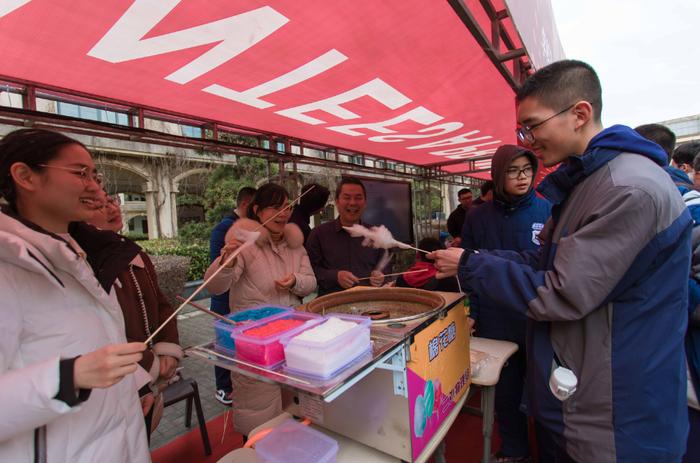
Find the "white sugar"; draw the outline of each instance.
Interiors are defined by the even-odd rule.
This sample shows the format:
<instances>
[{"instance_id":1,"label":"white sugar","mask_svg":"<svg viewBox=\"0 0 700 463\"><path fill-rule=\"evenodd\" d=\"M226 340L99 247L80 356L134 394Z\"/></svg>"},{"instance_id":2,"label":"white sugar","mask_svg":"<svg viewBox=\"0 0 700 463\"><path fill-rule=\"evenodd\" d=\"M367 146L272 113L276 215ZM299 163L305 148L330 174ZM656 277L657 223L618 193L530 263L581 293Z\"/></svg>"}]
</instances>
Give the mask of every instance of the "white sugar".
<instances>
[{"instance_id":1,"label":"white sugar","mask_svg":"<svg viewBox=\"0 0 700 463\"><path fill-rule=\"evenodd\" d=\"M335 338L350 330L357 325L355 322L345 321L335 317L329 317L327 321L320 325L304 332L294 338L296 340L302 341L325 342Z\"/></svg>"}]
</instances>

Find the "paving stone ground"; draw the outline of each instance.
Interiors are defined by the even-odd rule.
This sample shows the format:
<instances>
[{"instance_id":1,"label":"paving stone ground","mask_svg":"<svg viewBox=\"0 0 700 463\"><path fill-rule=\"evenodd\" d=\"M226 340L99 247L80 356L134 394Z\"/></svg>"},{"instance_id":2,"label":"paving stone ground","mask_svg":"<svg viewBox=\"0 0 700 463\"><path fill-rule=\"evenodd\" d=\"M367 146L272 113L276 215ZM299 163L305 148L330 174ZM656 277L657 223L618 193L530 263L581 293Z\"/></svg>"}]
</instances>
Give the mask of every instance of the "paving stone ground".
<instances>
[{"instance_id":1,"label":"paving stone ground","mask_svg":"<svg viewBox=\"0 0 700 463\"><path fill-rule=\"evenodd\" d=\"M214 397L216 391L215 386L213 367L199 359L185 357L181 363L181 373L184 377L196 379L198 385L205 419L209 420L229 409L217 401ZM184 309L177 319L181 345L186 347L214 340L213 320L210 316L195 310ZM197 426L196 416L193 409L192 428L185 427L185 400L164 409L163 417L158 427L151 437L151 450L157 449ZM197 302L208 307L209 303L208 298ZM221 436L209 436L212 441Z\"/></svg>"}]
</instances>

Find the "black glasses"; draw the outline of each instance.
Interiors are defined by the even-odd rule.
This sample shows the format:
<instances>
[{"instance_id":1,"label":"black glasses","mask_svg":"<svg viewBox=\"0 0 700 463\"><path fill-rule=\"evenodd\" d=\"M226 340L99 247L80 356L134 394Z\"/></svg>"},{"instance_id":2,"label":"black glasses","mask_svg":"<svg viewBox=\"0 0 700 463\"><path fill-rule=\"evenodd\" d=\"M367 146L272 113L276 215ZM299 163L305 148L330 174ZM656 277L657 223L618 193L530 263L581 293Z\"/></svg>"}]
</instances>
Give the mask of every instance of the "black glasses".
<instances>
[{"instance_id":1,"label":"black glasses","mask_svg":"<svg viewBox=\"0 0 700 463\"><path fill-rule=\"evenodd\" d=\"M515 179L519 178L522 173L526 178L531 178L533 175L533 168L530 164L521 169L516 168L507 170L506 174L509 179Z\"/></svg>"},{"instance_id":2,"label":"black glasses","mask_svg":"<svg viewBox=\"0 0 700 463\"><path fill-rule=\"evenodd\" d=\"M572 108L577 104L575 103L547 118L531 126L524 125L515 129L516 135L518 139L521 143L525 143L530 144L534 142L535 138L533 130L541 126L552 119L566 112Z\"/></svg>"},{"instance_id":3,"label":"black glasses","mask_svg":"<svg viewBox=\"0 0 700 463\"><path fill-rule=\"evenodd\" d=\"M103 182L103 174L94 171L90 173L90 169L88 167L76 168L61 166L45 164L38 164L39 167L60 169L67 171L72 172L79 176L86 186L91 180L101 186Z\"/></svg>"}]
</instances>

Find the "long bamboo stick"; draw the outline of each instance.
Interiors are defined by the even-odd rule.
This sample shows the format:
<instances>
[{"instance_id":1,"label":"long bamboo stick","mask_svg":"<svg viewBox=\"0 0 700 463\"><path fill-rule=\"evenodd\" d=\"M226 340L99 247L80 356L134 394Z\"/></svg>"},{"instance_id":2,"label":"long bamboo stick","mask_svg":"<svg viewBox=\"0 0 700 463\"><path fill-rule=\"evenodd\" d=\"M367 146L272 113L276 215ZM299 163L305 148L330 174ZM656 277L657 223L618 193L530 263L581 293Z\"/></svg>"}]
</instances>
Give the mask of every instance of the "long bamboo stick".
<instances>
[{"instance_id":1,"label":"long bamboo stick","mask_svg":"<svg viewBox=\"0 0 700 463\"><path fill-rule=\"evenodd\" d=\"M393 273L382 275L385 277L396 276L409 274L425 272L429 270L426 268L424 269L417 270L411 271L407 271L403 272ZM357 279L359 280L359 281L371 279L373 277L369 276L371 277L365 277Z\"/></svg>"},{"instance_id":2,"label":"long bamboo stick","mask_svg":"<svg viewBox=\"0 0 700 463\"><path fill-rule=\"evenodd\" d=\"M240 324L224 316L205 308L202 306L192 301L191 300L188 304L192 307L198 310L229 324L236 326ZM176 298L181 301L186 301L186 299L178 295Z\"/></svg>"}]
</instances>

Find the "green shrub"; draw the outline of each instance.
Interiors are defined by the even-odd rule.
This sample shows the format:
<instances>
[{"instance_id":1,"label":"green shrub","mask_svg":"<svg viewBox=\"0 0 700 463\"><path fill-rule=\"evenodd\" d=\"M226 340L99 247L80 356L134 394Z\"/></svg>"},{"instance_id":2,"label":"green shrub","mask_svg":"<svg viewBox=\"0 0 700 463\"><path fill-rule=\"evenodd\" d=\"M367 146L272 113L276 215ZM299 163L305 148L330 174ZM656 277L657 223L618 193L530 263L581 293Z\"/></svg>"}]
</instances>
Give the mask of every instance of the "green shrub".
<instances>
[{"instance_id":1,"label":"green shrub","mask_svg":"<svg viewBox=\"0 0 700 463\"><path fill-rule=\"evenodd\" d=\"M159 239L155 240L140 241L139 244L149 255L172 255L190 257L190 262L187 274L187 280L190 281L202 279L206 270L210 264L208 243L196 242L186 242L176 239Z\"/></svg>"},{"instance_id":2,"label":"green shrub","mask_svg":"<svg viewBox=\"0 0 700 463\"><path fill-rule=\"evenodd\" d=\"M148 240L148 235L144 233L133 232L129 232L124 234L124 236L132 240L133 241L139 241Z\"/></svg>"},{"instance_id":3,"label":"green shrub","mask_svg":"<svg viewBox=\"0 0 700 463\"><path fill-rule=\"evenodd\" d=\"M192 243L207 244L209 240L213 226L206 222L189 222L179 227L178 234L179 241L183 243Z\"/></svg>"}]
</instances>

